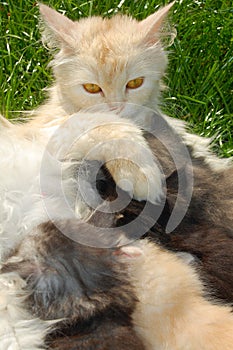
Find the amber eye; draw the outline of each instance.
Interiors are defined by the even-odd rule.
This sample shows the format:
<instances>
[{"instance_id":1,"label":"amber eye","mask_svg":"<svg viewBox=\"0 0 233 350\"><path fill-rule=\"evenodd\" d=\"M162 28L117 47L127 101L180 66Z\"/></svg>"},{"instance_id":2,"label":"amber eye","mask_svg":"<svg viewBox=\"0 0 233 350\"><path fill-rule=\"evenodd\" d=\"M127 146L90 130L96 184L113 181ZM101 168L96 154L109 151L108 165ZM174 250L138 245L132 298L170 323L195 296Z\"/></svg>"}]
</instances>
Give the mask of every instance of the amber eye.
<instances>
[{"instance_id":1,"label":"amber eye","mask_svg":"<svg viewBox=\"0 0 233 350\"><path fill-rule=\"evenodd\" d=\"M85 83L87 84L83 84L84 89L88 92L92 94L98 93L102 91L100 87L96 84L90 83Z\"/></svg>"},{"instance_id":2,"label":"amber eye","mask_svg":"<svg viewBox=\"0 0 233 350\"><path fill-rule=\"evenodd\" d=\"M133 89L139 88L143 83L144 79L143 77L139 77L137 78L136 78L132 80L131 80L127 83L126 88Z\"/></svg>"}]
</instances>

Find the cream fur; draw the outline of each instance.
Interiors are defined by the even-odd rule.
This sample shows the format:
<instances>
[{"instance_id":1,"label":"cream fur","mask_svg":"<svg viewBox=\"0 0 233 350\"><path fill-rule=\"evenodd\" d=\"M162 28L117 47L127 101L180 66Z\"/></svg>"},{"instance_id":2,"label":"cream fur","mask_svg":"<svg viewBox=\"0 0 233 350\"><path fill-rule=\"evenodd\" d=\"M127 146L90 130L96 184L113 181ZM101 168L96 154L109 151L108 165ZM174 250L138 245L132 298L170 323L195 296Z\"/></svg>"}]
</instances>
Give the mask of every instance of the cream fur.
<instances>
[{"instance_id":1,"label":"cream fur","mask_svg":"<svg viewBox=\"0 0 233 350\"><path fill-rule=\"evenodd\" d=\"M40 9L44 25L43 40L51 47L60 48L51 63L55 78L55 83L49 90L49 98L47 102L33 113L34 117L33 123L41 125L51 122L55 119L95 105L106 104L110 109L115 107L114 103L118 102L118 106L123 113L128 104L145 106L159 112L160 81L164 74L167 64L167 57L160 39L166 16L173 3L171 3L144 20L139 22L127 16L115 16L110 19L103 19L99 17L93 17L74 22L45 5L41 5ZM165 116L170 125L180 134L185 144L192 147L194 156L197 157L201 155L213 170L218 171L232 164L232 160L220 160L210 152L210 140L188 133L186 123ZM128 81L140 76L144 77L144 83L139 89L125 89ZM87 82L99 85L103 93L91 94L85 91L82 85ZM173 36L172 30L167 36Z\"/></svg>"},{"instance_id":2,"label":"cream fur","mask_svg":"<svg viewBox=\"0 0 233 350\"><path fill-rule=\"evenodd\" d=\"M52 109L56 106L60 109L58 113L71 114L83 108L104 103L110 105L115 102L123 103L128 102L147 106L152 108L157 107L160 88L159 82L163 75L167 62L166 56L161 46L159 34L161 23L171 5L166 7L164 13L156 13L148 20L139 22L126 16L115 16L110 19L103 19L99 17L94 17L83 19L78 22L74 22L56 12L45 5L41 5L40 10L45 23L44 40L50 46L59 47L60 51L55 56L52 65L55 77L55 83L50 92L50 98L48 103L38 111L39 115L46 119L45 115L54 116ZM142 87L137 89L126 89L126 85L129 80L143 76L145 81ZM91 94L85 91L82 85L87 82L97 84L102 88L102 93L96 94Z\"/></svg>"},{"instance_id":3,"label":"cream fur","mask_svg":"<svg viewBox=\"0 0 233 350\"><path fill-rule=\"evenodd\" d=\"M129 120L121 118L113 113L109 112L107 113L79 113L72 116L59 128L59 132L55 134L50 141L52 153L60 153L56 156L66 159L76 159L81 160L85 159L92 160L98 160L104 162L117 184L122 188L122 180L127 180L132 186L132 194L139 200L147 199L154 203L160 199L163 194L161 176L161 172L155 162L152 154L144 138L141 130Z\"/></svg>"},{"instance_id":4,"label":"cream fur","mask_svg":"<svg viewBox=\"0 0 233 350\"><path fill-rule=\"evenodd\" d=\"M203 296L204 288L194 268L186 263L174 254L166 251L155 245L146 241L139 241L135 247L127 247L122 249L124 254L124 261L128 261L130 274L132 279L139 302L133 317L134 319L135 328L147 345L147 350L217 350L222 349L227 350L231 350L233 345L233 316L231 307L218 304L213 301L209 301Z\"/></svg>"}]
</instances>

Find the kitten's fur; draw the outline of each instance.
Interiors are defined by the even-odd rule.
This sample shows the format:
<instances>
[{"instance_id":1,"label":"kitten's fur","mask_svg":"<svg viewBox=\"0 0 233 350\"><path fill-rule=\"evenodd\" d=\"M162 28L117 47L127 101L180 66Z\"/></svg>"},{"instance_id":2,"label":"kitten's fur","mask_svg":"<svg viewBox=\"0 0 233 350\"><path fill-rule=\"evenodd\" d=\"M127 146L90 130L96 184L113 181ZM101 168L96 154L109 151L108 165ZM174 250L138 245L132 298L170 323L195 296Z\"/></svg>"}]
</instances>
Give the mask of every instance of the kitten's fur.
<instances>
[{"instance_id":1,"label":"kitten's fur","mask_svg":"<svg viewBox=\"0 0 233 350\"><path fill-rule=\"evenodd\" d=\"M162 350L172 349L173 350L216 350L221 349L228 350L232 349L233 337L233 315L230 307L218 305L213 301L207 301L203 296L203 287L194 269L185 263L181 259L151 243L140 241L139 246L142 251L142 255L136 253L137 257L130 262L130 273L133 277L133 282L139 302L134 315L135 328L147 345L147 349ZM126 249L126 254L130 255L130 249Z\"/></svg>"},{"instance_id":2,"label":"kitten's fur","mask_svg":"<svg viewBox=\"0 0 233 350\"><path fill-rule=\"evenodd\" d=\"M56 326L56 332L48 337L48 344L51 349L74 349L86 350L96 349L107 350L111 349L118 350L144 350L144 346L133 329L131 316L136 304L136 299L127 274L125 265L119 261L116 249L99 249L83 246L71 240L62 234L53 223L49 222L41 225L20 245L14 254L2 268L3 275L13 271L25 280L28 297L25 302L25 306L34 316L44 320L61 320ZM85 235L85 227L76 220L69 220L61 223L68 231L78 234L82 231ZM93 226L93 236L97 229Z\"/></svg>"},{"instance_id":3,"label":"kitten's fur","mask_svg":"<svg viewBox=\"0 0 233 350\"><path fill-rule=\"evenodd\" d=\"M158 206L151 206L150 213L147 217L141 213L145 203L140 203L134 200L125 208L121 212L121 218L117 221L117 225L124 225L133 220L139 216L142 226L144 221L149 229L145 229L145 236L151 238L158 243L169 249L191 253L196 259L196 263L199 267L199 272L213 295L233 304L233 275L232 271L233 259L233 167L227 167L218 172L214 171L205 162L205 158L201 156L192 158L192 166L194 182L191 202L187 205L186 190L189 183L188 172L186 178L186 169L177 169L172 158L167 149L159 140L148 134L144 134L153 152L160 163L165 174L167 187L166 202L161 215L155 224L153 219L158 209ZM181 211L183 206L187 206L187 210L184 217L178 226L170 233L166 233L166 228L175 204L177 197L179 181L177 171L183 173L183 192L180 191L180 197L179 208ZM109 178L104 180L108 182L108 188L113 188L114 184ZM115 192L111 190L108 195ZM190 152L192 156L192 148Z\"/></svg>"},{"instance_id":4,"label":"kitten's fur","mask_svg":"<svg viewBox=\"0 0 233 350\"><path fill-rule=\"evenodd\" d=\"M110 349L143 349L141 342L134 334L129 316L132 312L134 328L148 350L164 350L168 349L187 350L217 350L221 348L225 350L232 350L233 334L233 315L230 308L207 300L203 297L204 290L194 268L172 253L165 251L153 243L143 240L116 250L104 250L82 246L62 235L53 223L47 223L38 227L19 247L13 255L2 268L2 277L13 271L18 274L26 281L29 294L26 305L35 314L45 319L67 316L68 320L57 325L57 332L48 338L48 344L54 349L92 349L94 343L95 349ZM84 228L77 222L68 220L62 224L77 233ZM134 292L139 300L135 305ZM97 228L93 227L93 235ZM103 213L97 213L98 218ZM114 338L117 333L118 337Z\"/></svg>"},{"instance_id":5,"label":"kitten's fur","mask_svg":"<svg viewBox=\"0 0 233 350\"><path fill-rule=\"evenodd\" d=\"M160 229L163 233L158 233L158 225L150 230L150 234L157 242L158 240L168 248L177 251L181 250L192 254L199 259L200 265L203 269L205 278L213 288L213 294L229 302L233 303L233 276L232 272L233 258L233 167L224 168L217 172L212 170L205 162L204 156L200 155L192 158L192 166L194 178L194 183L191 201L184 218L175 230L169 234L165 233L165 228L172 211L177 198L178 184L177 170L170 156L164 146L156 139L148 135L146 137L154 153L161 163L167 177L167 206L162 215L159 221ZM186 200L185 191L182 195L181 209ZM189 179L187 176L186 182L188 186ZM190 152L192 155L192 148Z\"/></svg>"}]
</instances>

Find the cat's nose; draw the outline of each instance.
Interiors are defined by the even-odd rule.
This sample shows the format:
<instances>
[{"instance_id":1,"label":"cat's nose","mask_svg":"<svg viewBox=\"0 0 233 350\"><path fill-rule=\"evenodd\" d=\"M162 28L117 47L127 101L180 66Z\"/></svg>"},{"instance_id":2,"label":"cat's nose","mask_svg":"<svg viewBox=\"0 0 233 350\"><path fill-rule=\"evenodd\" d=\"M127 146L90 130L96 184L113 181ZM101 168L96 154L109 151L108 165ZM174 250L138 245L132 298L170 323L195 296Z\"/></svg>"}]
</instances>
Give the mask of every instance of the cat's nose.
<instances>
[{"instance_id":1,"label":"cat's nose","mask_svg":"<svg viewBox=\"0 0 233 350\"><path fill-rule=\"evenodd\" d=\"M121 102L116 102L114 103L108 103L109 110L112 111L113 111L117 114L118 114L123 110L124 106L125 105Z\"/></svg>"}]
</instances>

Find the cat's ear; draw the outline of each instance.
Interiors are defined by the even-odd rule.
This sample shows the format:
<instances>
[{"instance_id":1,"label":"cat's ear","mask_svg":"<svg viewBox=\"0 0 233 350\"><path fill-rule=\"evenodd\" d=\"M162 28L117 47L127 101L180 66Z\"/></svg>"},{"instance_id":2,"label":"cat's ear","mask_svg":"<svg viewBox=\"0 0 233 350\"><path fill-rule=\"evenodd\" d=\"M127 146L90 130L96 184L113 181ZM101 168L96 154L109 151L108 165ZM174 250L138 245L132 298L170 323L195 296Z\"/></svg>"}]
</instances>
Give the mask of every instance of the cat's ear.
<instances>
[{"instance_id":1,"label":"cat's ear","mask_svg":"<svg viewBox=\"0 0 233 350\"><path fill-rule=\"evenodd\" d=\"M132 245L127 245L129 246L124 246L119 249L115 254L121 256L122 256L126 259L135 259L141 257L143 254L142 248L140 246Z\"/></svg>"},{"instance_id":2,"label":"cat's ear","mask_svg":"<svg viewBox=\"0 0 233 350\"><path fill-rule=\"evenodd\" d=\"M161 35L161 31L163 27L164 22L167 16L170 9L174 4L174 1L166 6L160 9L156 12L140 22L139 23L139 27L141 32L145 33L145 36L143 37L142 44L146 45L147 46L152 46L156 44L159 40Z\"/></svg>"},{"instance_id":3,"label":"cat's ear","mask_svg":"<svg viewBox=\"0 0 233 350\"><path fill-rule=\"evenodd\" d=\"M77 24L65 16L47 6L41 3L39 6L42 21L44 24L44 41L48 43L52 47L65 47L70 48L74 47L74 38L75 28L77 28Z\"/></svg>"},{"instance_id":4,"label":"cat's ear","mask_svg":"<svg viewBox=\"0 0 233 350\"><path fill-rule=\"evenodd\" d=\"M8 128L13 128L14 126L10 121L1 115L0 116L0 129L1 127Z\"/></svg>"}]
</instances>

